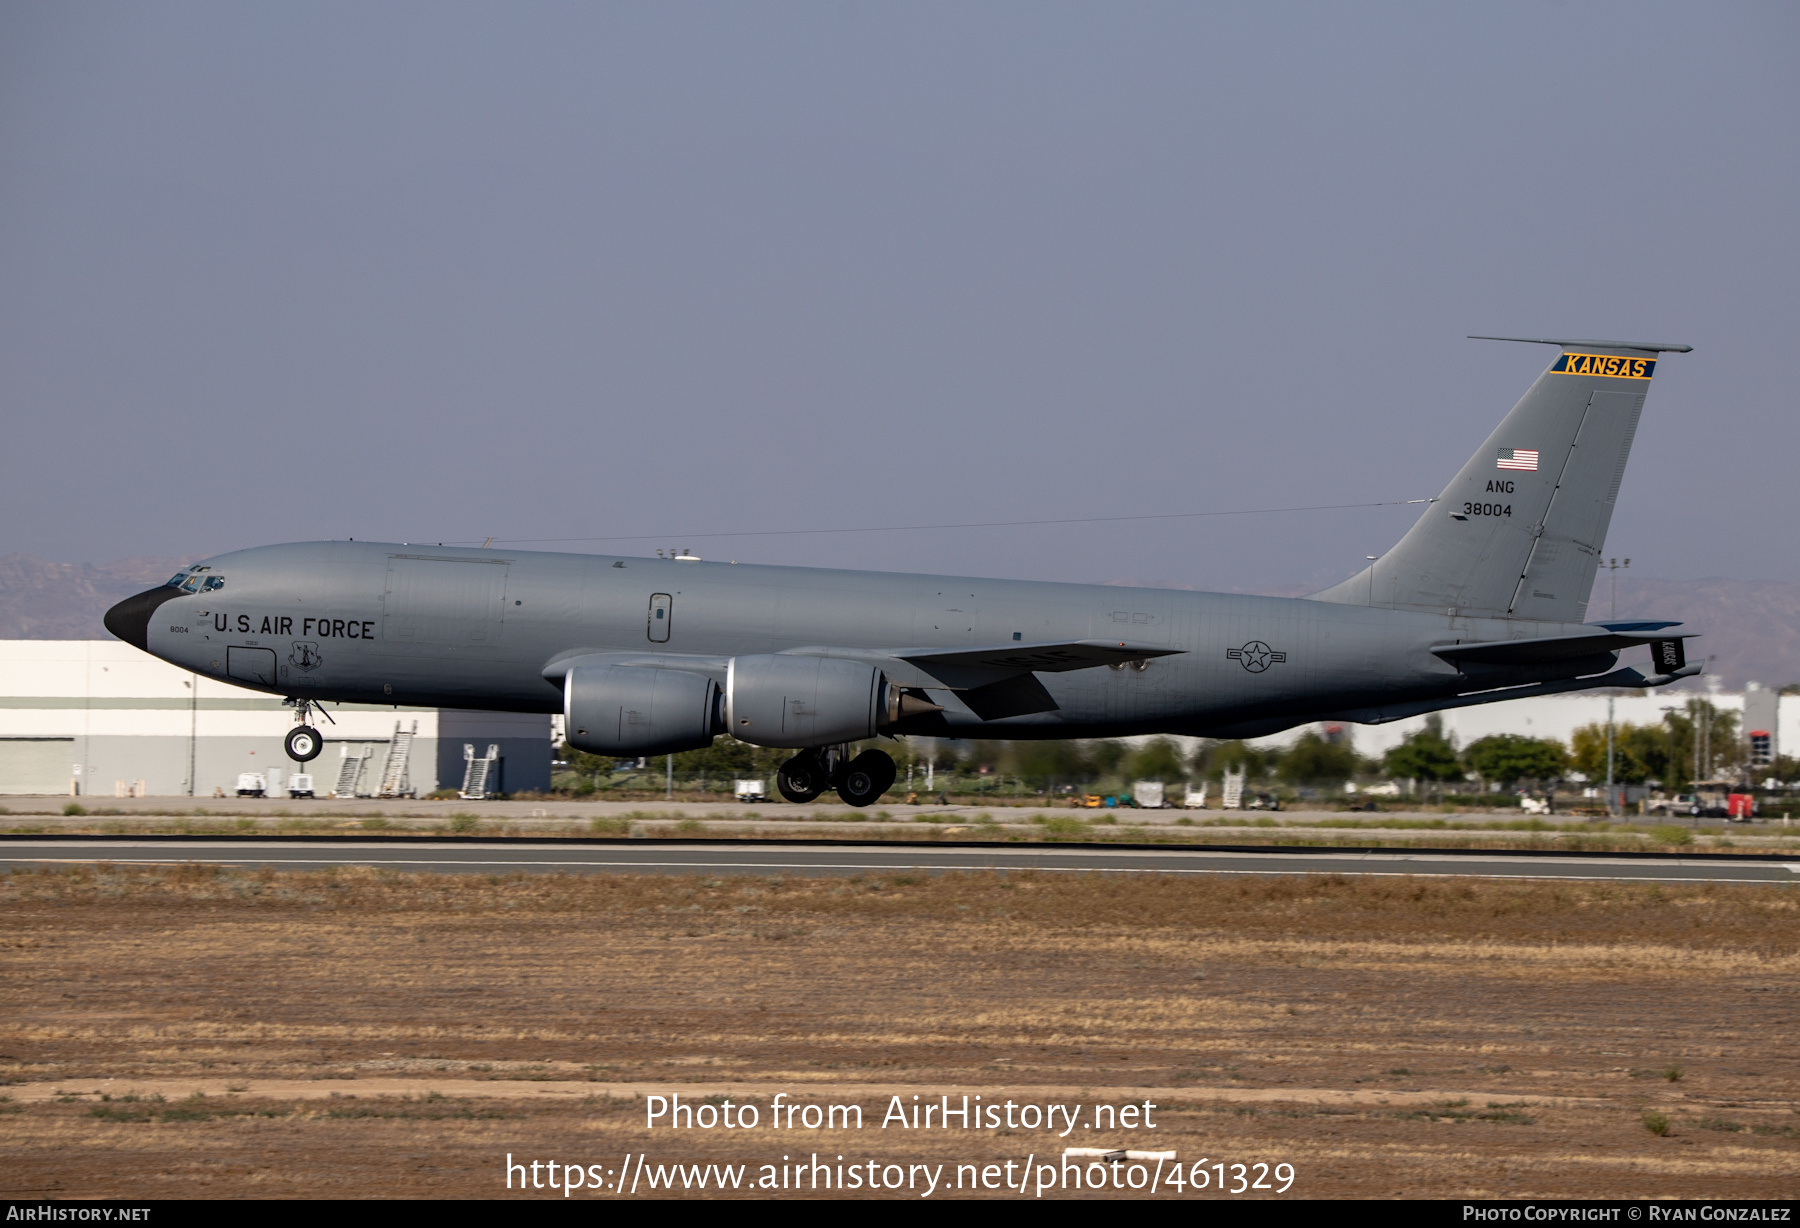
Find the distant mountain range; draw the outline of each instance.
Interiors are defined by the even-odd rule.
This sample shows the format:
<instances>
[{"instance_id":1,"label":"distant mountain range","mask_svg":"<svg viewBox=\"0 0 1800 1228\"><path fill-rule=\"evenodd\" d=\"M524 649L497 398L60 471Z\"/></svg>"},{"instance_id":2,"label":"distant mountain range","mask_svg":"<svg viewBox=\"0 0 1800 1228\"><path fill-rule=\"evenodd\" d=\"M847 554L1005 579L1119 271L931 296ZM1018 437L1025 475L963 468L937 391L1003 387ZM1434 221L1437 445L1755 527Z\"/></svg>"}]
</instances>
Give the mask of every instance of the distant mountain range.
<instances>
[{"instance_id":1,"label":"distant mountain range","mask_svg":"<svg viewBox=\"0 0 1800 1228\"><path fill-rule=\"evenodd\" d=\"M167 580L189 560L132 558L104 565L50 563L20 553L0 558L0 639L85 639L110 638L101 621L106 609L123 598Z\"/></svg>"},{"instance_id":2,"label":"distant mountain range","mask_svg":"<svg viewBox=\"0 0 1800 1228\"><path fill-rule=\"evenodd\" d=\"M1738 689L1752 679L1776 688L1800 682L1800 583L1742 581L1714 578L1679 582L1619 574L1618 609L1620 618L1664 618L1681 620L1704 634L1688 643L1689 660L1708 657L1708 672L1718 677L1728 689ZM1601 576L1589 608L1590 621L1610 620L1607 580Z\"/></svg>"},{"instance_id":3,"label":"distant mountain range","mask_svg":"<svg viewBox=\"0 0 1800 1228\"><path fill-rule=\"evenodd\" d=\"M1705 634L1690 644L1690 657L1708 656L1708 672L1729 689L1739 689L1750 679L1776 687L1800 682L1800 584L1713 578L1689 581L1664 580L1622 573L1618 582L1618 617L1682 620ZM104 565L51 563L21 553L0 558L0 639L108 639L102 620L105 610L120 599L165 580L189 560L131 558ZM1608 618L1610 603L1607 580L1604 574L1596 585L1591 618ZM1122 584L1183 589L1198 587L1169 582L1117 581ZM1284 591L1267 595L1296 596L1301 593Z\"/></svg>"}]
</instances>

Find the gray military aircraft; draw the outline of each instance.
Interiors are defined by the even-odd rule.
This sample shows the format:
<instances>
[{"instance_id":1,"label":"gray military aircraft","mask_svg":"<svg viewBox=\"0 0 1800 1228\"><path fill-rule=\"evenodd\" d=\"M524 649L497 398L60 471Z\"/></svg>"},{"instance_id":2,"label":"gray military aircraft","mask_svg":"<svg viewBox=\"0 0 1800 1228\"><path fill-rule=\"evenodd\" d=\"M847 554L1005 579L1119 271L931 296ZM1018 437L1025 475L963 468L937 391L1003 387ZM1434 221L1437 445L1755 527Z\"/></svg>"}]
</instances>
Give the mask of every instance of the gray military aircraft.
<instances>
[{"instance_id":1,"label":"gray military aircraft","mask_svg":"<svg viewBox=\"0 0 1800 1228\"><path fill-rule=\"evenodd\" d=\"M221 554L113 607L104 618L112 634L183 669L285 697L296 710L287 753L303 763L322 749L309 713L323 701L564 713L570 744L589 752L632 757L706 747L722 732L757 746L799 749L777 773L780 792L799 803L832 789L854 807L874 803L895 781L893 759L873 748L851 756L850 745L882 735L1043 739L1166 733L1251 738L1318 720L1376 723L1447 708L1595 687L1656 687L1700 671L1687 663L1678 622L1584 620L1602 546L1657 356L1685 345L1494 337L1559 346L1560 354L1396 546L1350 579L1303 599L936 576L346 541L276 545ZM1615 667L1623 649L1650 647L1649 669Z\"/></svg>"}]
</instances>

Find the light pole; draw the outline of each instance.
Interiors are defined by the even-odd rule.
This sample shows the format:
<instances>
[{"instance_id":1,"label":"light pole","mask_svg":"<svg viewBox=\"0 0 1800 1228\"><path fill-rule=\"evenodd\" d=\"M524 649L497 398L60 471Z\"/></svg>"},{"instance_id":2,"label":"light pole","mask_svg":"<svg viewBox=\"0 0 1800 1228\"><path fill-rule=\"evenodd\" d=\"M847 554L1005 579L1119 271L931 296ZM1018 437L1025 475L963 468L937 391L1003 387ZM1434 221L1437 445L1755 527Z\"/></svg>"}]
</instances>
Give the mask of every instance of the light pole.
<instances>
[{"instance_id":1,"label":"light pole","mask_svg":"<svg viewBox=\"0 0 1800 1228\"><path fill-rule=\"evenodd\" d=\"M197 742L197 673L192 673L188 685L190 689L190 750L187 794L191 797L196 796Z\"/></svg>"},{"instance_id":2,"label":"light pole","mask_svg":"<svg viewBox=\"0 0 1800 1228\"><path fill-rule=\"evenodd\" d=\"M1615 694L1609 690L1608 699L1606 770L1607 812L1609 817L1618 817L1623 806L1615 808L1616 799L1615 782ZM1610 617L1616 621L1616 589L1617 571L1622 568L1628 568L1631 560L1627 558L1622 561L1614 557L1601 565L1609 569L1611 584Z\"/></svg>"},{"instance_id":3,"label":"light pole","mask_svg":"<svg viewBox=\"0 0 1800 1228\"><path fill-rule=\"evenodd\" d=\"M1609 570L1611 574L1611 588L1610 617L1616 620L1616 593L1617 571L1629 567L1631 562L1630 558L1621 559L1613 558L1602 563L1601 566Z\"/></svg>"}]
</instances>

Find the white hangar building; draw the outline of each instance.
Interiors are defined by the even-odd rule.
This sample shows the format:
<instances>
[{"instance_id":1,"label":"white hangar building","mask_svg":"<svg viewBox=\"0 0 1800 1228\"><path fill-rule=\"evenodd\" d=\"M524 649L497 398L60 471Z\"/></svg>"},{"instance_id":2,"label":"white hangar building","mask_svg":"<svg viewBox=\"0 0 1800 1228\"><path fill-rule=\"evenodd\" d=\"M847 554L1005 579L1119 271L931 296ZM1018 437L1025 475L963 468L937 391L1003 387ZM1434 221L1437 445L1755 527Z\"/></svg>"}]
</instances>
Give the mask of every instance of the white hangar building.
<instances>
[{"instance_id":1,"label":"white hangar building","mask_svg":"<svg viewBox=\"0 0 1800 1228\"><path fill-rule=\"evenodd\" d=\"M460 788L464 781L466 745L484 758L490 745L499 747L490 793L548 790L553 749L551 716L349 704L324 706L336 723L315 721L327 745L309 765L295 765L283 751L283 738L294 723L293 712L278 698L194 675L118 641L0 640L0 794L194 796L235 795L240 773L279 774L283 782L296 771L312 774L316 796L327 796L338 782L345 757L363 759L353 790L357 796L375 796L398 729L412 735L406 761L409 789L421 797L440 788Z\"/></svg>"}]
</instances>

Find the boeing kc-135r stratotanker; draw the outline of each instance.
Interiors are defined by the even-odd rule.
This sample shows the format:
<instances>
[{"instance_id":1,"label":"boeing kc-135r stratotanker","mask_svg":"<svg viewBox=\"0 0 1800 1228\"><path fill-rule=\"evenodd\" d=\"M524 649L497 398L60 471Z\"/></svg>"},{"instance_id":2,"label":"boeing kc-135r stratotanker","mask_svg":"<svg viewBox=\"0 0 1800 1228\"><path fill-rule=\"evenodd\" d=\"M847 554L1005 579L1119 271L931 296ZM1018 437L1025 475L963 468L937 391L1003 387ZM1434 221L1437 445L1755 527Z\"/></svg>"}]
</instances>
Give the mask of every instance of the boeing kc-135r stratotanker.
<instances>
[{"instance_id":1,"label":"boeing kc-135r stratotanker","mask_svg":"<svg viewBox=\"0 0 1800 1228\"><path fill-rule=\"evenodd\" d=\"M764 747L798 749L777 775L783 796L804 803L833 788L852 806L874 803L896 778L890 756L850 745L882 735L1038 739L1169 733L1225 738L1263 736L1312 720L1379 723L1435 710L1590 687L1663 685L1700 669L1686 663L1680 624L1662 621L1584 622L1603 542L1658 354L1690 346L1499 337L1558 345L1560 354L1397 545L1353 577L1308 598L1277 598L1102 586L347 541L275 545L219 555L113 607L104 620L112 634L186 670L286 697L296 710L287 753L305 762L322 748L309 712L322 701L564 713L569 743L588 752L632 757L706 747L721 733ZM1621 650L1649 646L1649 668L1615 668Z\"/></svg>"}]
</instances>

